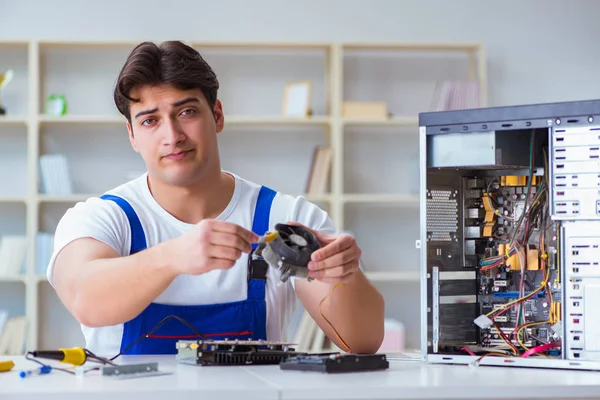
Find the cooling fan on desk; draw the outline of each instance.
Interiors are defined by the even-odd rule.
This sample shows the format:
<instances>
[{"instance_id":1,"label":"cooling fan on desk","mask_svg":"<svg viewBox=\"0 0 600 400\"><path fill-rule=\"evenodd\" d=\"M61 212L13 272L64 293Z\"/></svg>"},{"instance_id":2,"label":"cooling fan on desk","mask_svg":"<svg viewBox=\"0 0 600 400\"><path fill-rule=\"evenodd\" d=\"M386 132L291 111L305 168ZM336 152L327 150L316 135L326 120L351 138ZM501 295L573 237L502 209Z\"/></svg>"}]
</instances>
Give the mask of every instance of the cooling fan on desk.
<instances>
[{"instance_id":1,"label":"cooling fan on desk","mask_svg":"<svg viewBox=\"0 0 600 400\"><path fill-rule=\"evenodd\" d=\"M258 246L253 255L254 259L261 257L272 267L277 268L281 271L280 281L285 282L292 276L302 277L312 280L308 275L308 263L310 262L312 253L321 247L314 234L304 227L286 224L275 224L275 230L266 234L260 238Z\"/></svg>"}]
</instances>

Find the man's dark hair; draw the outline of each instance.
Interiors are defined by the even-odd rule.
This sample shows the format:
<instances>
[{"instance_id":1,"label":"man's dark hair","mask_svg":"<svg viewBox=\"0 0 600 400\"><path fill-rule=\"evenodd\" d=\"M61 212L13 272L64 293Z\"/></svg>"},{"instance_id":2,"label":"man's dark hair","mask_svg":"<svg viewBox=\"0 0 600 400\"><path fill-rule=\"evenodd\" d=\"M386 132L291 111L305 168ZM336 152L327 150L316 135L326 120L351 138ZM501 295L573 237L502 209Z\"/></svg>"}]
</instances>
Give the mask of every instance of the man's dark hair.
<instances>
[{"instance_id":1,"label":"man's dark hair","mask_svg":"<svg viewBox=\"0 0 600 400\"><path fill-rule=\"evenodd\" d=\"M151 42L142 42L132 50L119 74L114 91L114 101L118 110L131 124L130 102L135 102L140 100L131 97L130 93L135 87L149 85L169 84L181 90L200 89L206 98L212 110L216 102L219 83L216 75L210 66L195 49L179 41L167 41L157 45Z\"/></svg>"}]
</instances>

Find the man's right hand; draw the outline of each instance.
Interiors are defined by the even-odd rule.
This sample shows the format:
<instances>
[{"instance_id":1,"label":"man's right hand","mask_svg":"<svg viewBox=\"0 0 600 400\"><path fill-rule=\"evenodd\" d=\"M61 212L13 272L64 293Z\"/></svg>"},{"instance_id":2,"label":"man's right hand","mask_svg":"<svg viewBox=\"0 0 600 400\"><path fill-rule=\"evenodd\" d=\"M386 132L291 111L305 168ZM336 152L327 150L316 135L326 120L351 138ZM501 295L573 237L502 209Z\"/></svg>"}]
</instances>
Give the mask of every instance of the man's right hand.
<instances>
[{"instance_id":1,"label":"man's right hand","mask_svg":"<svg viewBox=\"0 0 600 400\"><path fill-rule=\"evenodd\" d=\"M199 275L217 269L231 269L243 253L249 254L252 249L250 244L258 242L259 237L254 233L236 224L217 220L203 220L183 235L170 241L168 254L176 274L184 274Z\"/></svg>"}]
</instances>

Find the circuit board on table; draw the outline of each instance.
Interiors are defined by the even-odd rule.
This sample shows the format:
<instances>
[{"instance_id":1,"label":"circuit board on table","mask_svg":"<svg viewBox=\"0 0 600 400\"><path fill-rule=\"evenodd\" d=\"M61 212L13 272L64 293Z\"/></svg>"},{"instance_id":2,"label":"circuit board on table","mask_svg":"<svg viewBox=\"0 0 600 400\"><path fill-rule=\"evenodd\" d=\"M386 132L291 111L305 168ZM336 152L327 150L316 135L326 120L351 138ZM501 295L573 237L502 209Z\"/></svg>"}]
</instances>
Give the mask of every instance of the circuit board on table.
<instances>
[{"instance_id":1,"label":"circuit board on table","mask_svg":"<svg viewBox=\"0 0 600 400\"><path fill-rule=\"evenodd\" d=\"M296 352L293 347L294 343L275 341L253 340L181 340L177 342L177 353L176 358L179 363L186 364L209 365L276 365L292 356L306 354L301 352Z\"/></svg>"}]
</instances>

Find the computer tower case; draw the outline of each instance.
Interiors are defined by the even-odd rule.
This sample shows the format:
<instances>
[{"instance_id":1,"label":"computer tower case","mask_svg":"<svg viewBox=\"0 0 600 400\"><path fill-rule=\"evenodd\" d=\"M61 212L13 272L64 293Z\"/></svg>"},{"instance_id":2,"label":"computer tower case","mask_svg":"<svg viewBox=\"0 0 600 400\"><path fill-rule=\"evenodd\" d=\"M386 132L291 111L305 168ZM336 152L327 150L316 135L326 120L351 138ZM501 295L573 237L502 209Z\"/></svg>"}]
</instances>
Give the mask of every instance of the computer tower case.
<instances>
[{"instance_id":1,"label":"computer tower case","mask_svg":"<svg viewBox=\"0 0 600 400\"><path fill-rule=\"evenodd\" d=\"M600 289L600 100L582 101L421 113L419 117L420 153L420 237L417 243L420 249L422 350L427 362L600 370Z\"/></svg>"}]
</instances>

